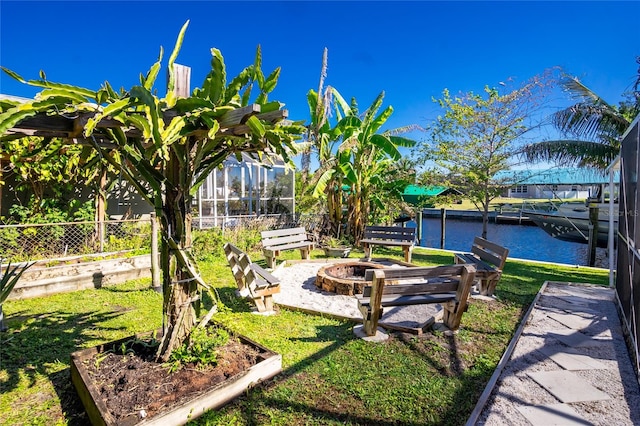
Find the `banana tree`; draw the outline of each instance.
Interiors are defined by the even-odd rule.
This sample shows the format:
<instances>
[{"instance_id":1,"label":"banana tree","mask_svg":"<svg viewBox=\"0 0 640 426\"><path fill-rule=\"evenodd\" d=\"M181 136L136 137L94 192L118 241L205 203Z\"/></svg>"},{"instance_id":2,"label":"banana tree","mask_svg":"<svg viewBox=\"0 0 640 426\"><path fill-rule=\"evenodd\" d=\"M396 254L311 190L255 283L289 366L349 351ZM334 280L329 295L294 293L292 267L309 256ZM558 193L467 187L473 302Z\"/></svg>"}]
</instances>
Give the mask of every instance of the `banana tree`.
<instances>
[{"instance_id":1,"label":"banana tree","mask_svg":"<svg viewBox=\"0 0 640 426\"><path fill-rule=\"evenodd\" d=\"M373 206L384 210L384 187L388 185L393 168L393 164L403 158L398 147L411 147L415 145L415 141L397 135L416 128L412 126L379 132L393 112L393 108L389 105L382 112L378 113L383 103L384 93L382 91L360 118L355 101L352 102L351 114L343 118L337 125L342 135L342 142L339 151L343 153L340 159L340 167L344 175L343 184L349 187L348 204L348 232L357 243L362 237Z\"/></svg>"},{"instance_id":2,"label":"banana tree","mask_svg":"<svg viewBox=\"0 0 640 426\"><path fill-rule=\"evenodd\" d=\"M105 162L119 169L122 175L153 208L162 225L161 258L164 324L164 333L157 355L158 360L167 361L173 349L186 340L193 326L206 324L216 310L216 303L201 320L197 312L201 289L212 290L200 277L191 252L191 209L193 197L208 175L230 155L243 152L267 162L274 154L292 165L291 158L297 151L296 141L305 129L295 124L284 124L285 112L278 101L269 102L268 95L276 86L280 71L279 67L266 77L261 70L261 52L258 46L254 62L228 82L223 56L218 49L211 48L211 69L201 86L185 97L177 96L176 61L189 21L181 29L167 64L168 78L166 95L161 98L155 94L154 85L161 68L163 49L148 72L140 77L140 83L127 91L115 92L107 81L96 91L70 85L50 82L42 74L40 80L26 81L15 73L3 68L5 72L24 83L45 88L32 100L0 112L0 135L11 138L18 128L33 125L39 119L50 116L73 121L66 124L67 137L92 145Z\"/></svg>"},{"instance_id":3,"label":"banana tree","mask_svg":"<svg viewBox=\"0 0 640 426\"><path fill-rule=\"evenodd\" d=\"M342 163L348 160L348 155L338 147L341 135L341 129L337 126L332 127L328 119L329 113L332 108L338 120L345 116L352 114L351 109L336 89L330 86L322 93L322 84L318 93L310 90L307 96L311 117L311 123L308 127L307 134L307 139L313 146L316 151L320 167L314 174L311 180L312 195L316 198L326 198L331 234L337 238L342 237L341 232L343 198L342 184L343 178Z\"/></svg>"}]
</instances>

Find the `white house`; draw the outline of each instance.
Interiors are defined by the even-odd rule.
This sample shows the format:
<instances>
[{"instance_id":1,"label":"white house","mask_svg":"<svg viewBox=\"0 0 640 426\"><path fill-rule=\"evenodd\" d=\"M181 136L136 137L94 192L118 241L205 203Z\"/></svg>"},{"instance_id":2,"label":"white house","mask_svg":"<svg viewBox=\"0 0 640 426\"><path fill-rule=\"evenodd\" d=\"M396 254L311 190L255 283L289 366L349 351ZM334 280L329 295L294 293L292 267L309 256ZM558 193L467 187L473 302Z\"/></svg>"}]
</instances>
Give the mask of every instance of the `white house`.
<instances>
[{"instance_id":1,"label":"white house","mask_svg":"<svg viewBox=\"0 0 640 426\"><path fill-rule=\"evenodd\" d=\"M499 173L493 178L498 182L502 181L513 183L502 196L517 198L548 199L560 198L564 200L569 199L586 199L604 193L609 183L608 173L584 168L553 168L541 170L512 170ZM618 175L615 176L615 183L619 181Z\"/></svg>"}]
</instances>

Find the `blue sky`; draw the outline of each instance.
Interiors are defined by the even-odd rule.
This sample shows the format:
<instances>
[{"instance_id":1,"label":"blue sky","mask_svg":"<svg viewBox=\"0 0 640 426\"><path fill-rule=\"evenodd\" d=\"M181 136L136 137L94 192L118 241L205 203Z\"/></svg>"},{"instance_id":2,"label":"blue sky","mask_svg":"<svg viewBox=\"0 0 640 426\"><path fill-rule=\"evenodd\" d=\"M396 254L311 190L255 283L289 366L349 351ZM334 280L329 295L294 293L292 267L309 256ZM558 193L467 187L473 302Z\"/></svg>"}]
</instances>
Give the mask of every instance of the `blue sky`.
<instances>
[{"instance_id":1,"label":"blue sky","mask_svg":"<svg viewBox=\"0 0 640 426\"><path fill-rule=\"evenodd\" d=\"M560 66L611 103L617 104L636 79L638 66L634 58L640 54L640 30L636 24L640 13L640 2L483 2L295 1L228 2L218 1L109 1L0 1L0 64L28 78L38 78L38 71L44 70L49 80L97 89L106 79L115 87L131 88L156 60L161 45L165 50L165 64L180 28L187 19L191 21L177 62L192 67L192 88L200 85L209 68L211 46L221 49L230 77L253 62L256 46L261 44L265 74L282 66L280 81L271 98L285 103L292 120L309 120L306 94L309 89L317 90L323 48L328 47L329 68L326 83L337 88L345 98L356 97L362 110L384 89L386 105L392 105L395 111L388 123L391 128L412 124L427 126L440 111L432 101L447 87L452 93L482 90L485 85L495 86L509 78L522 82L550 67ZM38 91L16 82L3 73L0 77L0 93L31 97ZM570 103L559 99L551 108L560 108ZM421 139L424 135L413 133L412 138Z\"/></svg>"}]
</instances>

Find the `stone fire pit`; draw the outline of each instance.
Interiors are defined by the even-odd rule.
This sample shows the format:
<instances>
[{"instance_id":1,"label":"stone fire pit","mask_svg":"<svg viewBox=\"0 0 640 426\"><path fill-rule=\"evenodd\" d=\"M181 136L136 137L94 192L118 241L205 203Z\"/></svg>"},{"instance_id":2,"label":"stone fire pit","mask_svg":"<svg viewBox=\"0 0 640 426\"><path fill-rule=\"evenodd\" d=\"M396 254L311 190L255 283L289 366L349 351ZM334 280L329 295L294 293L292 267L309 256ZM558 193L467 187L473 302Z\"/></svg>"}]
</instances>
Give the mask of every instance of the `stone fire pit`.
<instances>
[{"instance_id":1,"label":"stone fire pit","mask_svg":"<svg viewBox=\"0 0 640 426\"><path fill-rule=\"evenodd\" d=\"M380 269L385 267L379 264L368 262L350 262L348 263L339 263L322 267L319 270L316 277L315 285L322 290L338 294L351 296L362 293L365 285L370 282L364 281L365 271L368 269Z\"/></svg>"}]
</instances>

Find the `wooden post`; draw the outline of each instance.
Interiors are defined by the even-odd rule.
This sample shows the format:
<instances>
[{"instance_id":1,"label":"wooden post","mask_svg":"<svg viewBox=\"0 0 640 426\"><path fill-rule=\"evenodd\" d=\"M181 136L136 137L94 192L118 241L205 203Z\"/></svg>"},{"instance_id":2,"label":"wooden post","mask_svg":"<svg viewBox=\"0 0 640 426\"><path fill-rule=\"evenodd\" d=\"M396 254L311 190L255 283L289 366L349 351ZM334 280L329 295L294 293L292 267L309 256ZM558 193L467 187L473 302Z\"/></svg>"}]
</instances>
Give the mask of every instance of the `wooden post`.
<instances>
[{"instance_id":1,"label":"wooden post","mask_svg":"<svg viewBox=\"0 0 640 426\"><path fill-rule=\"evenodd\" d=\"M151 212L150 216L151 226L151 265L152 283L152 287L157 293L162 293L162 285L160 279L159 254L158 239L158 234L159 230L157 218L155 212Z\"/></svg>"},{"instance_id":2,"label":"wooden post","mask_svg":"<svg viewBox=\"0 0 640 426\"><path fill-rule=\"evenodd\" d=\"M422 241L423 221L423 213L422 209L419 209L416 216L417 218L416 223L417 221L417 229L418 245L420 246L422 245Z\"/></svg>"},{"instance_id":3,"label":"wooden post","mask_svg":"<svg viewBox=\"0 0 640 426\"><path fill-rule=\"evenodd\" d=\"M96 208L95 214L97 230L97 236L99 243L99 252L104 253L105 231L105 223L104 223L106 215L106 194L108 182L107 181L107 167L103 166L100 173L101 173L98 191L97 191L95 200Z\"/></svg>"},{"instance_id":4,"label":"wooden post","mask_svg":"<svg viewBox=\"0 0 640 426\"><path fill-rule=\"evenodd\" d=\"M367 336L375 336L377 332L378 321L382 315L381 301L385 283L385 276L382 270L377 269L373 271L372 290L370 296L370 313L371 317L369 319L365 318L364 320L363 327L364 331Z\"/></svg>"},{"instance_id":5,"label":"wooden post","mask_svg":"<svg viewBox=\"0 0 640 426\"><path fill-rule=\"evenodd\" d=\"M185 98L190 96L190 79L191 69L190 67L174 63L173 67L175 79L175 84L174 93L179 97L185 97Z\"/></svg>"},{"instance_id":6,"label":"wooden post","mask_svg":"<svg viewBox=\"0 0 640 426\"><path fill-rule=\"evenodd\" d=\"M594 266L595 264L596 251L598 235L598 207L597 203L589 203L589 230L588 253L588 266Z\"/></svg>"},{"instance_id":7,"label":"wooden post","mask_svg":"<svg viewBox=\"0 0 640 426\"><path fill-rule=\"evenodd\" d=\"M446 219L446 210L445 208L441 208L441 221L440 225L441 230L440 249L444 249L445 245L445 239Z\"/></svg>"}]
</instances>

